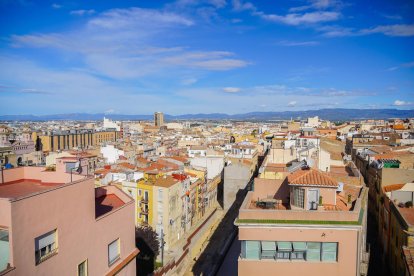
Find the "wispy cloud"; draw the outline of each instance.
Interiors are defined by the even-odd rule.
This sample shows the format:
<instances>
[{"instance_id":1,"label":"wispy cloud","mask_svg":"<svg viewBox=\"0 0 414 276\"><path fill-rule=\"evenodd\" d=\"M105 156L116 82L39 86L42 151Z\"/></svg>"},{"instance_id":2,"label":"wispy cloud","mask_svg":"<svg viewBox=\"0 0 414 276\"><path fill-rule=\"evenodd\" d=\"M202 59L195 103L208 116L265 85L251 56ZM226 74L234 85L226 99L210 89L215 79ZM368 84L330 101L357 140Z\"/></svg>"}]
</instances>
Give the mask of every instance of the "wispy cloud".
<instances>
[{"instance_id":1,"label":"wispy cloud","mask_svg":"<svg viewBox=\"0 0 414 276\"><path fill-rule=\"evenodd\" d=\"M363 29L358 32L358 34L362 35L371 34L381 33L388 36L398 36L402 37L407 36L414 36L414 24L409 25L405 24L398 24L394 25L384 25L373 27L374 28Z\"/></svg>"},{"instance_id":2,"label":"wispy cloud","mask_svg":"<svg viewBox=\"0 0 414 276\"><path fill-rule=\"evenodd\" d=\"M243 11L250 11L253 16L257 16L267 21L281 23L283 24L296 26L301 25L315 24L325 22L336 21L341 17L341 13L336 11L325 11L319 10L302 13L298 12L306 10L309 8L297 8L296 11L284 15L274 14L269 14L262 11L258 9L255 5L250 2L243 2L240 0L233 0L233 9L240 12ZM325 6L327 8L331 6L333 2L338 2L336 1L312 1L314 6L316 7L320 6L321 8Z\"/></svg>"},{"instance_id":3,"label":"wispy cloud","mask_svg":"<svg viewBox=\"0 0 414 276\"><path fill-rule=\"evenodd\" d=\"M4 85L0 85L0 93L20 94L24 94L31 95L29 94L38 95L52 95L53 93L45 91L40 89L32 88L21 88L17 86Z\"/></svg>"},{"instance_id":4,"label":"wispy cloud","mask_svg":"<svg viewBox=\"0 0 414 276\"><path fill-rule=\"evenodd\" d=\"M113 9L102 13L98 16L88 22L88 26L94 26L103 28L108 29L129 29L142 26L148 23L152 23L151 25L153 28L158 27L166 27L171 24L178 25L190 26L195 23L191 20L175 13L163 11L147 9L138 8L134 7L135 8L123 9Z\"/></svg>"},{"instance_id":5,"label":"wispy cloud","mask_svg":"<svg viewBox=\"0 0 414 276\"><path fill-rule=\"evenodd\" d=\"M54 3L50 6L54 9L59 9L63 7L62 5L55 3Z\"/></svg>"},{"instance_id":6,"label":"wispy cloud","mask_svg":"<svg viewBox=\"0 0 414 276\"><path fill-rule=\"evenodd\" d=\"M261 18L269 21L282 23L284 24L298 26L296 25L313 24L323 22L335 21L339 19L341 15L337 12L329 11L318 11L312 12L302 14L294 13L287 14L285 15L267 14L260 12L255 13L261 17Z\"/></svg>"},{"instance_id":7,"label":"wispy cloud","mask_svg":"<svg viewBox=\"0 0 414 276\"><path fill-rule=\"evenodd\" d=\"M385 18L387 19L394 20L401 20L404 18L400 15L392 14L387 14L381 13L380 15Z\"/></svg>"},{"instance_id":8,"label":"wispy cloud","mask_svg":"<svg viewBox=\"0 0 414 276\"><path fill-rule=\"evenodd\" d=\"M236 93L241 91L241 89L236 87L227 87L223 88L223 91L227 93Z\"/></svg>"},{"instance_id":9,"label":"wispy cloud","mask_svg":"<svg viewBox=\"0 0 414 276\"><path fill-rule=\"evenodd\" d=\"M181 79L181 84L184 85L190 85L194 84L199 80L195 78L187 78L182 80Z\"/></svg>"},{"instance_id":10,"label":"wispy cloud","mask_svg":"<svg viewBox=\"0 0 414 276\"><path fill-rule=\"evenodd\" d=\"M396 106L407 106L414 105L414 103L412 102L405 101L401 100L395 100L393 104L391 105Z\"/></svg>"},{"instance_id":11,"label":"wispy cloud","mask_svg":"<svg viewBox=\"0 0 414 276\"><path fill-rule=\"evenodd\" d=\"M153 74L176 68L175 73L184 68L197 70L218 71L223 71L246 67L249 63L236 57L235 53L224 51L200 51L192 50L186 47L156 47L151 45L159 42L162 37L172 30L179 28L190 28L194 24L192 20L184 16L172 12L137 8L128 9L114 9L95 15L87 21L85 26L68 32L24 35L15 35L11 37L12 45L16 47L40 47L53 48L69 52L74 52L80 54L88 69L94 73L117 79L130 79Z\"/></svg>"},{"instance_id":12,"label":"wispy cloud","mask_svg":"<svg viewBox=\"0 0 414 276\"><path fill-rule=\"evenodd\" d=\"M311 9L329 9L327 8L339 9L343 7L344 5L342 1L336 0L309 0L308 2L309 4L307 5L295 7L289 9L290 12L294 12L303 11Z\"/></svg>"},{"instance_id":13,"label":"wispy cloud","mask_svg":"<svg viewBox=\"0 0 414 276\"><path fill-rule=\"evenodd\" d=\"M95 10L91 9L87 10L82 9L80 10L74 10L70 11L70 14L73 15L81 16L86 15L91 15L95 13Z\"/></svg>"},{"instance_id":14,"label":"wispy cloud","mask_svg":"<svg viewBox=\"0 0 414 276\"><path fill-rule=\"evenodd\" d=\"M276 43L276 45L283 46L291 47L300 46L315 46L321 44L317 41L290 41L284 40Z\"/></svg>"},{"instance_id":15,"label":"wispy cloud","mask_svg":"<svg viewBox=\"0 0 414 276\"><path fill-rule=\"evenodd\" d=\"M297 101L290 101L288 104L289 107L294 107L297 103Z\"/></svg>"},{"instance_id":16,"label":"wispy cloud","mask_svg":"<svg viewBox=\"0 0 414 276\"><path fill-rule=\"evenodd\" d=\"M388 71L393 71L403 68L410 68L414 67L414 61L412 62L404 63L397 66L391 67L386 70Z\"/></svg>"},{"instance_id":17,"label":"wispy cloud","mask_svg":"<svg viewBox=\"0 0 414 276\"><path fill-rule=\"evenodd\" d=\"M329 37L336 37L357 36L361 36L375 34L382 34L387 36L396 37L405 37L414 36L414 24L408 25L410 24L397 24L393 25L382 25L369 28L359 29L352 28L339 26L323 26L316 29L324 34L322 35Z\"/></svg>"}]
</instances>

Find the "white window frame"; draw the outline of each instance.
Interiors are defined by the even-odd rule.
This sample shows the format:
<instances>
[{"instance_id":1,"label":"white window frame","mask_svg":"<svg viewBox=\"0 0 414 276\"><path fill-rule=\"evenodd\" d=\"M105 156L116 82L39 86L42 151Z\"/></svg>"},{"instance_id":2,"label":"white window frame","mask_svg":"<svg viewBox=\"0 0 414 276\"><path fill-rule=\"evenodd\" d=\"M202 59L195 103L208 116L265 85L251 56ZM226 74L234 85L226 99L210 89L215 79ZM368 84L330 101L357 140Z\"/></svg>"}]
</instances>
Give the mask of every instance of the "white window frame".
<instances>
[{"instance_id":1,"label":"white window frame","mask_svg":"<svg viewBox=\"0 0 414 276\"><path fill-rule=\"evenodd\" d=\"M120 240L118 237L117 239L108 244L108 266L110 266L117 262L120 258ZM112 259L110 259L110 249L112 244L116 244L117 248L117 255Z\"/></svg>"}]
</instances>

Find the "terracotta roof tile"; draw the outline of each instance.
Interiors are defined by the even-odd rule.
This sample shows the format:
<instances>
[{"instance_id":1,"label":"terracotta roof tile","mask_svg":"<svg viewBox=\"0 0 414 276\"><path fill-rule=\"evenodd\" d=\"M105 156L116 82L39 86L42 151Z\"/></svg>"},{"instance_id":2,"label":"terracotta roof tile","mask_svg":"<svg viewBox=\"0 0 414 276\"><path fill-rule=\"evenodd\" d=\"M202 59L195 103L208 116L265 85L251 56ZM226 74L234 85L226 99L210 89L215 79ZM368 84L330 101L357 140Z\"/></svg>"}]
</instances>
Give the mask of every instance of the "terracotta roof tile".
<instances>
[{"instance_id":1,"label":"terracotta roof tile","mask_svg":"<svg viewBox=\"0 0 414 276\"><path fill-rule=\"evenodd\" d=\"M312 169L308 169L310 170L299 170L295 172L288 176L288 180L290 185L304 185L315 186L313 185L319 186L334 187L338 187L338 182L336 181L325 173Z\"/></svg>"}]
</instances>

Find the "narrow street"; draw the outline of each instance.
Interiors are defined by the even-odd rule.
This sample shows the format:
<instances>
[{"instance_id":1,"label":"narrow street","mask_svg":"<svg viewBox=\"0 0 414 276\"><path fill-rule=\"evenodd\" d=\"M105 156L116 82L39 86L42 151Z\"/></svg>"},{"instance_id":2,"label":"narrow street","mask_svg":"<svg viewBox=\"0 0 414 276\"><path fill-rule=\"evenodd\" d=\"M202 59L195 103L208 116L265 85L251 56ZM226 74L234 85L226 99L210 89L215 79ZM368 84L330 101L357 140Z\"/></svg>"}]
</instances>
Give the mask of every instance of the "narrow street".
<instances>
[{"instance_id":1,"label":"narrow street","mask_svg":"<svg viewBox=\"0 0 414 276\"><path fill-rule=\"evenodd\" d=\"M238 275L237 264L238 258L240 254L240 243L238 239L238 236L236 236L232 243L229 250L226 255L224 260L217 274L215 275L220 276L236 276Z\"/></svg>"}]
</instances>

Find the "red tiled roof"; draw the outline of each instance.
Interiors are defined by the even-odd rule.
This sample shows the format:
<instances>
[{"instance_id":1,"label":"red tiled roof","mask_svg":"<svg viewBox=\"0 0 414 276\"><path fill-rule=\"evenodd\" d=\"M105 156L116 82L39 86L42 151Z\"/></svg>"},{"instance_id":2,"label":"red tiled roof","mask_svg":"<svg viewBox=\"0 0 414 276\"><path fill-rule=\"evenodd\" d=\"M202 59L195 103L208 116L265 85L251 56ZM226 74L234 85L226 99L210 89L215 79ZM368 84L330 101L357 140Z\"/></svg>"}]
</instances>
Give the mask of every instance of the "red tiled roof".
<instances>
[{"instance_id":1,"label":"red tiled roof","mask_svg":"<svg viewBox=\"0 0 414 276\"><path fill-rule=\"evenodd\" d=\"M319 186L334 187L338 187L338 182L326 174L322 172L312 169L308 169L310 170L299 170L295 172L288 176L288 180L290 185L306 185L315 186L313 185Z\"/></svg>"},{"instance_id":2,"label":"red tiled roof","mask_svg":"<svg viewBox=\"0 0 414 276\"><path fill-rule=\"evenodd\" d=\"M113 194L109 194L96 198L95 199L95 214L96 218L105 214L113 210L114 209L118 208L123 205L124 205L124 203L117 195Z\"/></svg>"},{"instance_id":3,"label":"red tiled roof","mask_svg":"<svg viewBox=\"0 0 414 276\"><path fill-rule=\"evenodd\" d=\"M135 166L131 164L127 163L119 163L118 166L123 167L129 169L133 169L131 170L135 169Z\"/></svg>"}]
</instances>

